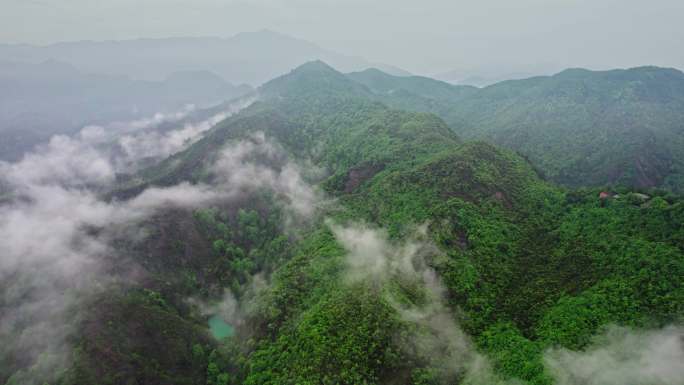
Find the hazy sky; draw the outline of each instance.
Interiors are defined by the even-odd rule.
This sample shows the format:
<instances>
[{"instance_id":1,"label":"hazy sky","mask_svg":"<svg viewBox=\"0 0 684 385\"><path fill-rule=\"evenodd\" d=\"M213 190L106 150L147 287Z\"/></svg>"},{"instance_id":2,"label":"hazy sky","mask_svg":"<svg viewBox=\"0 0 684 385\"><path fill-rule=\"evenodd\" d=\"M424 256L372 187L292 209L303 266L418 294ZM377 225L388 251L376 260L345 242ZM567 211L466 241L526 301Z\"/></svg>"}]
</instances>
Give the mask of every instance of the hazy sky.
<instances>
[{"instance_id":1,"label":"hazy sky","mask_svg":"<svg viewBox=\"0 0 684 385\"><path fill-rule=\"evenodd\" d=\"M524 70L528 68L579 66L593 68L625 67L649 64L684 68L684 0L343 0L0 0L0 42L45 44L58 41L120 39L180 36L230 36L236 33L266 28L315 42L328 49L402 67L413 72L430 74L455 69L479 68L505 70Z\"/></svg>"}]
</instances>

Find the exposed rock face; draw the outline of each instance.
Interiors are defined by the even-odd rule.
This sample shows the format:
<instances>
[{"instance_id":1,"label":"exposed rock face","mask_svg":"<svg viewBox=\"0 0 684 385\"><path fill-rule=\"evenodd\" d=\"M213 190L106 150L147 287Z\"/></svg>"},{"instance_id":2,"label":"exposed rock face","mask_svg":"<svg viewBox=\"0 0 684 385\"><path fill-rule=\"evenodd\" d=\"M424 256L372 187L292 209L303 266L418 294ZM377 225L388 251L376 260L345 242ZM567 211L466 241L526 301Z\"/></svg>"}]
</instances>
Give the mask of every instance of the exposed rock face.
<instances>
[{"instance_id":1,"label":"exposed rock face","mask_svg":"<svg viewBox=\"0 0 684 385\"><path fill-rule=\"evenodd\" d=\"M343 192L348 193L352 192L355 190L365 181L370 179L384 168L384 164L366 164L350 170L348 174Z\"/></svg>"}]
</instances>

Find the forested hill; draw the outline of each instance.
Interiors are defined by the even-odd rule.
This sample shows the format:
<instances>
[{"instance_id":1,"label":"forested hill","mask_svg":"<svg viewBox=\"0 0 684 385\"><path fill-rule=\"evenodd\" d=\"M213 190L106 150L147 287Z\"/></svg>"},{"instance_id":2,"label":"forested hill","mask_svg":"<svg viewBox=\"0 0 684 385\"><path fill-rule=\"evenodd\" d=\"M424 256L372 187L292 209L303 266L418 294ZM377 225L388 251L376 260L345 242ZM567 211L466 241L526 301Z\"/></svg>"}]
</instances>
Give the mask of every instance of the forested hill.
<instances>
[{"instance_id":1,"label":"forested hill","mask_svg":"<svg viewBox=\"0 0 684 385\"><path fill-rule=\"evenodd\" d=\"M350 78L368 86L382 102L399 108L437 113L463 138L487 140L519 152L527 157L553 181L570 186L623 185L642 188L662 187L676 191L684 190L684 74L678 70L654 67L640 67L626 70L596 71L570 69L552 76L506 81L482 88L455 86L420 77L396 77L374 70L348 74Z\"/></svg>"},{"instance_id":2,"label":"forested hill","mask_svg":"<svg viewBox=\"0 0 684 385\"><path fill-rule=\"evenodd\" d=\"M545 181L528 161L514 152L483 141L461 140L440 117L429 113L404 111L381 104L375 87L361 84L319 62L309 63L260 87L261 100L220 123L190 147L135 175L120 177L99 206L140 209L155 196L162 204L148 215L137 215L109 226L98 223L87 228L87 235L110 240L102 271L91 287L63 291L70 305L59 350L44 339L27 345L24 332L34 325L29 317L13 325L14 333L0 349L0 380L12 384L271 384L595 384L595 370L582 364L595 353L611 366L602 383L618 384L627 372L634 384L667 383L647 354L665 360L677 359L684 309L684 200L661 193L648 196L624 189L599 199L599 189L565 190ZM20 280L12 279L0 285L8 294ZM23 291L16 301L30 301L30 291ZM3 305L15 306L10 295Z\"/></svg>"},{"instance_id":3,"label":"forested hill","mask_svg":"<svg viewBox=\"0 0 684 385\"><path fill-rule=\"evenodd\" d=\"M305 64L286 75L268 82L259 89L261 101L221 123L191 148L168 159L156 167L143 171L145 184L170 184L195 175L202 175L201 170L214 160L217 152L227 141L248 137L256 132L261 132L273 138L288 151L291 156L302 159L309 159L333 173L345 171L352 166L364 163L382 163L389 159L399 162L410 162L416 158L423 157L457 144L460 140L439 117L425 113L407 112L390 108L372 99L373 94L364 86L350 80L324 63L318 61Z\"/></svg>"}]
</instances>

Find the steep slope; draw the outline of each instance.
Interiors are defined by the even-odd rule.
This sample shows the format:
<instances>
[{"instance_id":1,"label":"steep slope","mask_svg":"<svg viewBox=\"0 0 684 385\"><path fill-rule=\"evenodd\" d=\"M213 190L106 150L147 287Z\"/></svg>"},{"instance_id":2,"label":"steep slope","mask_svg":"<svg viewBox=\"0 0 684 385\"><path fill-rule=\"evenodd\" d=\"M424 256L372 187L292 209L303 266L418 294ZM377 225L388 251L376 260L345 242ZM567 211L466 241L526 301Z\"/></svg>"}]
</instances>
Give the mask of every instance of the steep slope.
<instances>
[{"instance_id":1,"label":"steep slope","mask_svg":"<svg viewBox=\"0 0 684 385\"><path fill-rule=\"evenodd\" d=\"M571 186L615 184L642 188L663 187L678 191L683 189L684 133L681 123L684 99L684 74L677 70L652 67L643 67L626 70L602 71L568 70L553 76L507 81L477 90L453 85L449 95L446 83L436 84L423 78L419 92L414 85L407 85L407 79L383 75L383 87L376 87L378 75L349 74L351 78L381 92L377 93L379 99L391 105L408 109L433 112L439 115L462 137L484 139L517 151L526 156L553 181Z\"/></svg>"},{"instance_id":2,"label":"steep slope","mask_svg":"<svg viewBox=\"0 0 684 385\"><path fill-rule=\"evenodd\" d=\"M372 94L367 88L352 81L323 62L315 61L301 66L288 74L270 81L259 89L260 101L239 114L221 123L193 147L144 172L152 184L170 184L202 174L201 170L213 161L218 150L228 141L246 137L257 132L262 132L282 145L295 157L303 159L309 158L333 174L364 162L405 161L430 154L460 141L440 119L433 115L393 110L373 100Z\"/></svg>"}]
</instances>

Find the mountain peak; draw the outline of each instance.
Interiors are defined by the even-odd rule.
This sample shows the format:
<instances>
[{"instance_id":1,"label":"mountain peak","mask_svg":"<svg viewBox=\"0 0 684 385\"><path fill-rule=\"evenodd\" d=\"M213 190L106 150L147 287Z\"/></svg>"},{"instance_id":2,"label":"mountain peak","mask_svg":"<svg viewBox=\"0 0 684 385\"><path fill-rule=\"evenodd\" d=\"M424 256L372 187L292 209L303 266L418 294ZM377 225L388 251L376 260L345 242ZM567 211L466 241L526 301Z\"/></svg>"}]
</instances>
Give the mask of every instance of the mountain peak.
<instances>
[{"instance_id":1,"label":"mountain peak","mask_svg":"<svg viewBox=\"0 0 684 385\"><path fill-rule=\"evenodd\" d=\"M339 72L332 67L321 60L314 60L304 63L296 68L291 72L296 72L300 73L305 72L324 72L340 74Z\"/></svg>"},{"instance_id":2,"label":"mountain peak","mask_svg":"<svg viewBox=\"0 0 684 385\"><path fill-rule=\"evenodd\" d=\"M595 70L591 70L583 68L567 68L553 76L560 77L579 77L596 76L603 77L607 76L618 77L635 77L647 75L670 76L680 77L684 74L679 70L674 68L660 67L650 65L652 66L642 66L625 69Z\"/></svg>"},{"instance_id":3,"label":"mountain peak","mask_svg":"<svg viewBox=\"0 0 684 385\"><path fill-rule=\"evenodd\" d=\"M393 77L397 77L394 75L392 75L377 68L373 67L369 67L369 68L363 70L350 73L350 75L353 74L364 74L370 76L374 76Z\"/></svg>"},{"instance_id":4,"label":"mountain peak","mask_svg":"<svg viewBox=\"0 0 684 385\"><path fill-rule=\"evenodd\" d=\"M296 96L294 95L311 97L313 95L320 99L332 96L351 96L368 95L368 91L366 87L351 80L321 60L315 60L303 64L297 67L289 73L272 80L262 86L260 89L262 96Z\"/></svg>"}]
</instances>

